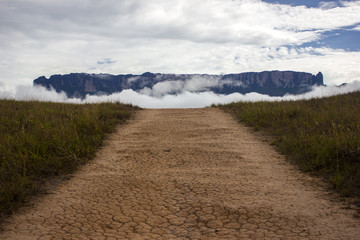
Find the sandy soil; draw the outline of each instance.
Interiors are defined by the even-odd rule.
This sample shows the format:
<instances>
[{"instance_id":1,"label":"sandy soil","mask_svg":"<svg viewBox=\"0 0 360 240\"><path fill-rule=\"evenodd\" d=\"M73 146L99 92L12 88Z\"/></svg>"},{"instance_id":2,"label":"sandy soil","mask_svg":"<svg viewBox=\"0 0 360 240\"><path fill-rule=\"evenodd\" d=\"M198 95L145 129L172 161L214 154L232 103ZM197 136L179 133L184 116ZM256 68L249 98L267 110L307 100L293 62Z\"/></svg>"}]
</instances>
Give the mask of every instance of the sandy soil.
<instances>
[{"instance_id":1,"label":"sandy soil","mask_svg":"<svg viewBox=\"0 0 360 240\"><path fill-rule=\"evenodd\" d=\"M128 124L119 127L116 133L110 136L94 160L80 169L71 179L60 184L52 193L43 197L31 207L25 208L7 220L1 227L0 239L360 239L360 220L353 217L354 211L343 208L342 203L330 201L326 192L313 183L317 181L299 171L288 163L264 140L236 122L231 116L217 109L191 109L189 110L145 110L138 112L136 118Z\"/></svg>"}]
</instances>

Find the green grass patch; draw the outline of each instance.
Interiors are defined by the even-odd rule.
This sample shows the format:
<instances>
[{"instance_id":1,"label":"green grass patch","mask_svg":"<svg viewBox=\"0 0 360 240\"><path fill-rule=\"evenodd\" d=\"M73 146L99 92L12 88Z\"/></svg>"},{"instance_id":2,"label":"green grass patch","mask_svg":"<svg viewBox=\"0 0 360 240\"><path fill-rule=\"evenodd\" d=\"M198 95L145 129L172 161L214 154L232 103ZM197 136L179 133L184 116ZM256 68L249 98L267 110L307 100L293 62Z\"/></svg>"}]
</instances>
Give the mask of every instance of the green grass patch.
<instances>
[{"instance_id":1,"label":"green grass patch","mask_svg":"<svg viewBox=\"0 0 360 240\"><path fill-rule=\"evenodd\" d=\"M94 157L96 151L101 145L106 134L112 132L116 125L124 122L129 119L136 108L129 105L105 103L99 104L83 104L85 105L36 102L21 102L9 100L0 100L0 215L8 214L25 202L28 196L38 192L41 183L47 178L72 172L78 167Z\"/></svg>"},{"instance_id":2,"label":"green grass patch","mask_svg":"<svg viewBox=\"0 0 360 240\"><path fill-rule=\"evenodd\" d=\"M237 103L232 103L227 105L219 106L224 110L231 113L239 120L247 125L263 131L268 134L274 137L273 144L277 146L279 150L297 163L302 170L320 174L330 181L339 192L348 196L360 197L360 92L356 92L349 94L317 99L299 101L277 102Z\"/></svg>"}]
</instances>

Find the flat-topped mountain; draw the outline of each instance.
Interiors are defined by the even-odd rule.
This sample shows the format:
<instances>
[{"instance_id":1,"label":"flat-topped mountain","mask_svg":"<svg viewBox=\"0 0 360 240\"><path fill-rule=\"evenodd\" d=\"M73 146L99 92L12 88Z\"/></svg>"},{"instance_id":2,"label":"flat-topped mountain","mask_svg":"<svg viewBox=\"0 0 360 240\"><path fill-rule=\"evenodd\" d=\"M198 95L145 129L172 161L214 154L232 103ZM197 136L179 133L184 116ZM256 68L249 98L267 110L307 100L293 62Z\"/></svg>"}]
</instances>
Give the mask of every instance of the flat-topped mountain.
<instances>
[{"instance_id":1,"label":"flat-topped mountain","mask_svg":"<svg viewBox=\"0 0 360 240\"><path fill-rule=\"evenodd\" d=\"M34 85L40 85L49 89L52 88L59 92L63 91L70 97L75 97L84 98L87 94L94 95L99 95L110 94L127 89L156 96L161 96L165 94L176 94L185 91L196 92L211 91L218 94L230 94L236 92L243 93L256 92L273 96L282 96L286 94L300 94L311 90L311 86L316 86L323 85L323 76L320 71L316 76L310 73L289 71L265 71L263 72L251 72L232 74L219 75L199 74L164 74L147 72L140 75L134 75L130 74L122 75L98 74L76 73L61 75L52 75L49 79L43 76L34 80Z\"/></svg>"}]
</instances>

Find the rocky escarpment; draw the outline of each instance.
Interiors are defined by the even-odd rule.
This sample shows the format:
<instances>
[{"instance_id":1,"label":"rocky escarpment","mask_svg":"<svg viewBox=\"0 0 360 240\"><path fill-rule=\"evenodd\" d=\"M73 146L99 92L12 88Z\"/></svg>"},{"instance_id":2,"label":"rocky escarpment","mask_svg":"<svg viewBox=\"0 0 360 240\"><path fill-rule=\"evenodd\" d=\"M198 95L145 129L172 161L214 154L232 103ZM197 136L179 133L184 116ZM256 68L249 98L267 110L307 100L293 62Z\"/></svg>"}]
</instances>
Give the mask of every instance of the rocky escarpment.
<instances>
[{"instance_id":1,"label":"rocky escarpment","mask_svg":"<svg viewBox=\"0 0 360 240\"><path fill-rule=\"evenodd\" d=\"M316 76L306 72L283 71L265 71L263 72L252 72L233 74L219 75L197 74L155 74L147 72L141 75L134 75L130 74L122 75L98 74L74 73L62 75L52 75L49 79L43 76L34 80L34 85L38 85L54 89L58 92L64 91L70 97L75 97L84 98L87 94L94 95L99 95L110 94L127 89L131 89L135 91L157 96L168 94L175 94L184 91L196 92L207 91L213 91L214 93L227 94L237 92L242 93L257 92L274 96L281 96L287 94L299 94L309 91L313 85L323 85L323 76L320 71Z\"/></svg>"}]
</instances>

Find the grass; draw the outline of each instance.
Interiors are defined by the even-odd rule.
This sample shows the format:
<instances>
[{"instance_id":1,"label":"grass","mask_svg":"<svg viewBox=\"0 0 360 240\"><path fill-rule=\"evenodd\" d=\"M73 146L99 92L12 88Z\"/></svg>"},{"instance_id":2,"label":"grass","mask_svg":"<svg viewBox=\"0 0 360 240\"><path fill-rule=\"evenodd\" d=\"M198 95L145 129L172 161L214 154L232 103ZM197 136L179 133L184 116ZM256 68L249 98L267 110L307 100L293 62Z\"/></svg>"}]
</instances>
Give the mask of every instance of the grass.
<instances>
[{"instance_id":1,"label":"grass","mask_svg":"<svg viewBox=\"0 0 360 240\"><path fill-rule=\"evenodd\" d=\"M298 164L303 171L307 171L319 174L332 183L335 189L344 195L358 197L360 196L360 92L350 93L350 94L334 96L327 98L298 101L278 102L236 103L220 106L224 110L231 113L239 120L249 126L273 136L273 144L283 153Z\"/></svg>"},{"instance_id":2,"label":"grass","mask_svg":"<svg viewBox=\"0 0 360 240\"><path fill-rule=\"evenodd\" d=\"M0 100L0 107L0 215L9 214L25 202L29 196L38 192L44 179L72 172L78 167L94 157L96 151L101 145L106 134L112 132L116 125L124 122L129 119L136 108L129 105L104 103L100 104L86 104L82 105L38 102L20 102L9 100Z\"/></svg>"}]
</instances>

